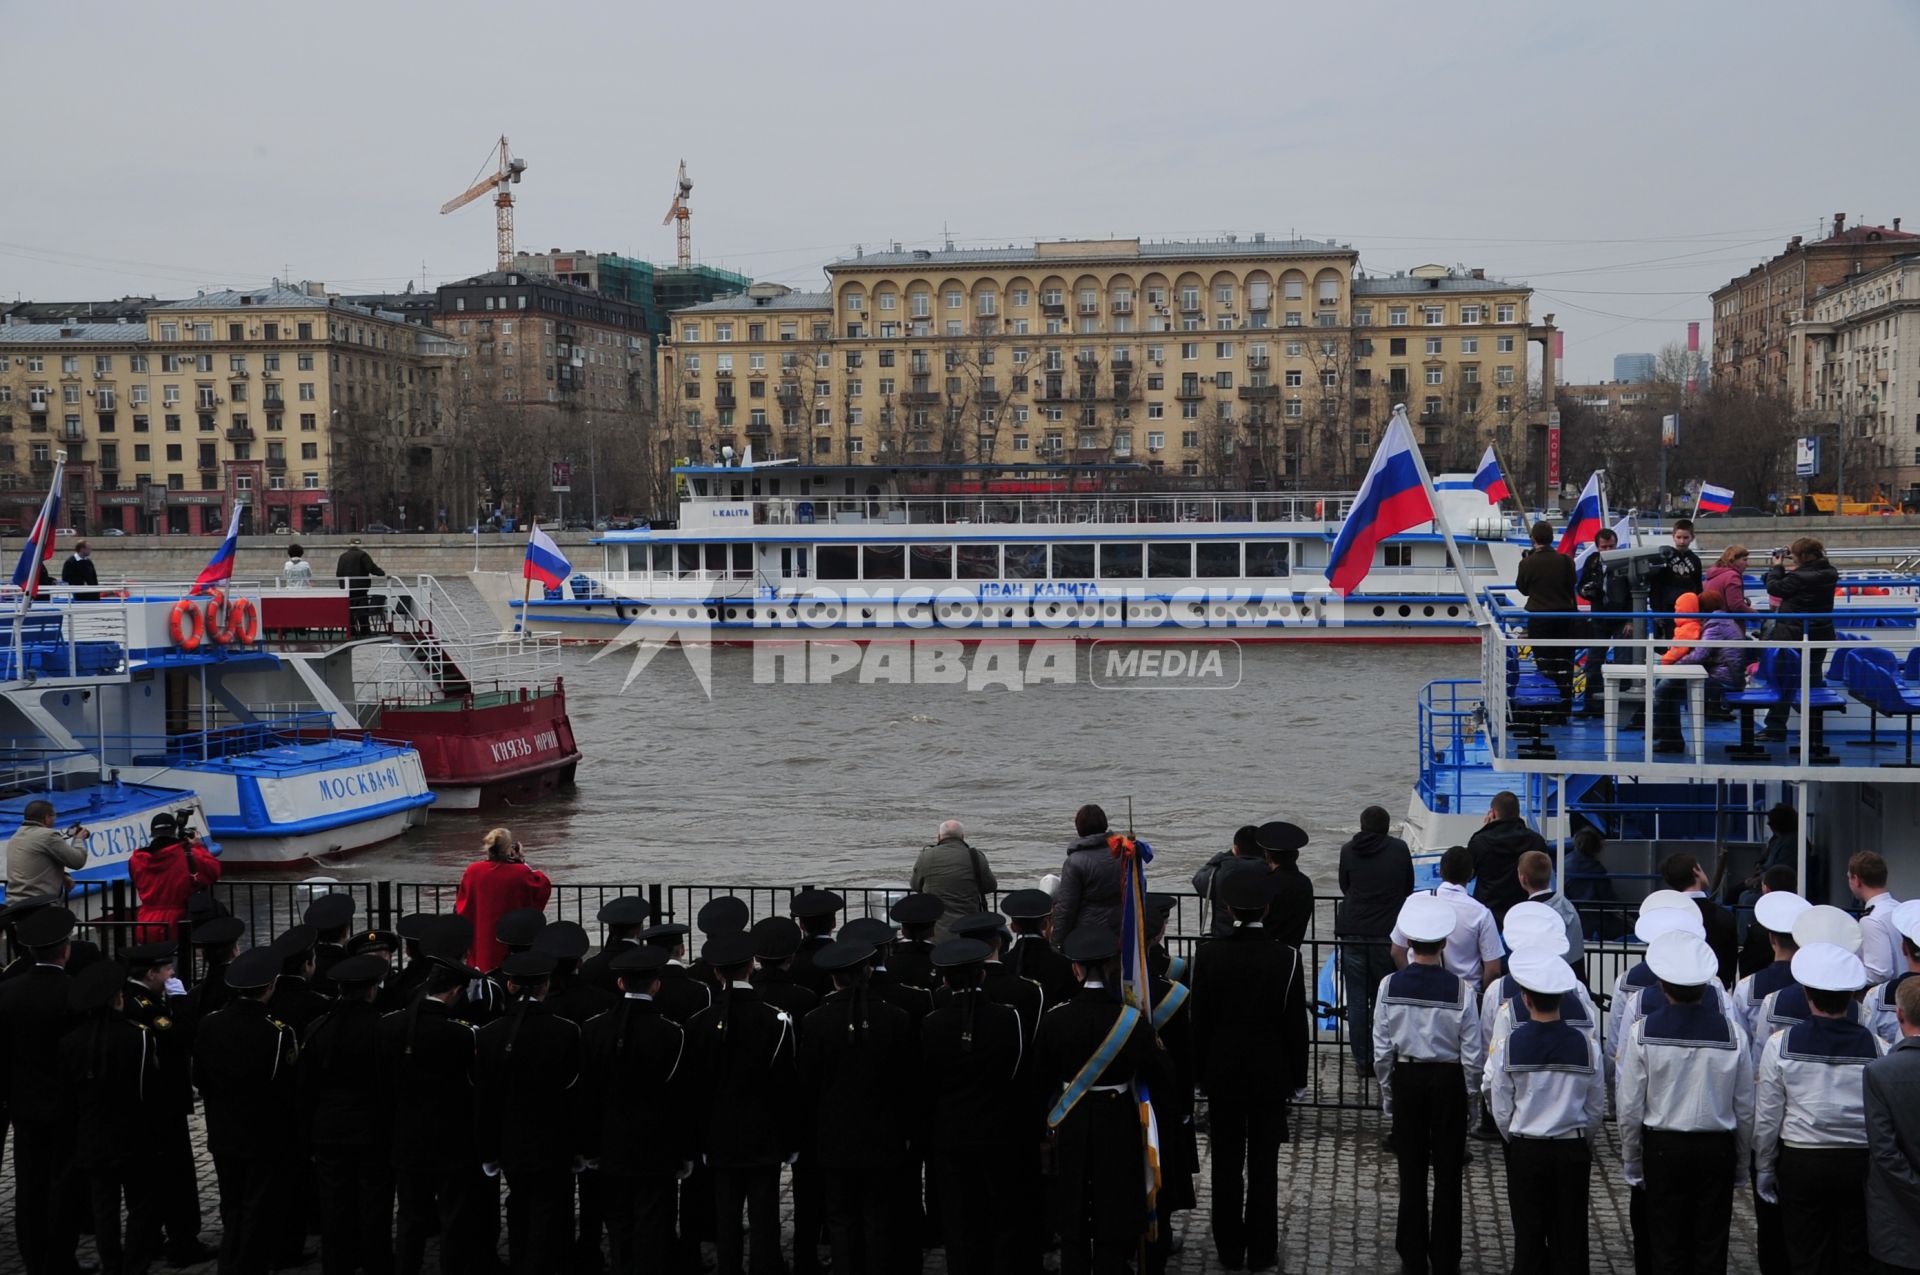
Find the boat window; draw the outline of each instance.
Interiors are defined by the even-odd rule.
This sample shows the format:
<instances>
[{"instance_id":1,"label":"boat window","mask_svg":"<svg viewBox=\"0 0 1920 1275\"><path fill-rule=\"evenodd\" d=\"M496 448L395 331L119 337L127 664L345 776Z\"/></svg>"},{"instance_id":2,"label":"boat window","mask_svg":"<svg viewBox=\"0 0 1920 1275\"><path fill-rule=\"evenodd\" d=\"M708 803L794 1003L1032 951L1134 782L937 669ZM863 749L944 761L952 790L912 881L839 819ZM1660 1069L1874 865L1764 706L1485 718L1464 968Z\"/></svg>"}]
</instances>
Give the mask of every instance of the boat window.
<instances>
[{"instance_id":1,"label":"boat window","mask_svg":"<svg viewBox=\"0 0 1920 1275\"><path fill-rule=\"evenodd\" d=\"M1196 576L1202 578L1227 578L1240 576L1240 545L1236 542L1204 541L1196 546L1197 567Z\"/></svg>"},{"instance_id":2,"label":"boat window","mask_svg":"<svg viewBox=\"0 0 1920 1275\"><path fill-rule=\"evenodd\" d=\"M1100 545L1099 575L1104 579L1139 579L1142 573L1143 546L1139 544L1118 544L1109 543Z\"/></svg>"},{"instance_id":3,"label":"boat window","mask_svg":"<svg viewBox=\"0 0 1920 1275\"><path fill-rule=\"evenodd\" d=\"M1055 544L1052 548L1052 577L1058 579L1091 579L1095 573L1095 561L1094 546L1089 543Z\"/></svg>"},{"instance_id":4,"label":"boat window","mask_svg":"<svg viewBox=\"0 0 1920 1275\"><path fill-rule=\"evenodd\" d=\"M1191 578L1193 546L1189 543L1155 543L1148 545L1147 563L1149 576L1155 578Z\"/></svg>"},{"instance_id":5,"label":"boat window","mask_svg":"<svg viewBox=\"0 0 1920 1275\"><path fill-rule=\"evenodd\" d=\"M845 581L858 579L858 550L856 546L836 544L818 544L816 548L816 577L823 580Z\"/></svg>"},{"instance_id":6,"label":"boat window","mask_svg":"<svg viewBox=\"0 0 1920 1275\"><path fill-rule=\"evenodd\" d=\"M652 569L655 575L670 577L674 574L674 562L675 546L668 544L657 544L652 546Z\"/></svg>"},{"instance_id":7,"label":"boat window","mask_svg":"<svg viewBox=\"0 0 1920 1275\"><path fill-rule=\"evenodd\" d=\"M723 573L727 570L728 561L727 548L726 544L708 544L705 548L705 569L710 572Z\"/></svg>"},{"instance_id":8,"label":"boat window","mask_svg":"<svg viewBox=\"0 0 1920 1275\"><path fill-rule=\"evenodd\" d=\"M952 578L952 545L915 545L911 547L910 562L910 578L917 580L947 580Z\"/></svg>"},{"instance_id":9,"label":"boat window","mask_svg":"<svg viewBox=\"0 0 1920 1275\"><path fill-rule=\"evenodd\" d=\"M958 577L963 580L1000 579L1000 545L964 544L957 546L958 568Z\"/></svg>"},{"instance_id":10,"label":"boat window","mask_svg":"<svg viewBox=\"0 0 1920 1275\"><path fill-rule=\"evenodd\" d=\"M904 546L897 545L867 545L862 548L863 568L863 578L869 580L894 580L904 578Z\"/></svg>"},{"instance_id":11,"label":"boat window","mask_svg":"<svg viewBox=\"0 0 1920 1275\"><path fill-rule=\"evenodd\" d=\"M707 493L707 480L704 478L695 478L692 483L694 494L699 497L704 497Z\"/></svg>"},{"instance_id":12,"label":"boat window","mask_svg":"<svg viewBox=\"0 0 1920 1275\"><path fill-rule=\"evenodd\" d=\"M702 546L696 543L676 545L677 551L676 575L683 578L697 573L700 568L700 558Z\"/></svg>"},{"instance_id":13,"label":"boat window","mask_svg":"<svg viewBox=\"0 0 1920 1275\"><path fill-rule=\"evenodd\" d=\"M1005 560L1006 578L1010 580L1023 579L1046 579L1046 545L1029 543L1025 544L1009 544L1005 546Z\"/></svg>"},{"instance_id":14,"label":"boat window","mask_svg":"<svg viewBox=\"0 0 1920 1275\"><path fill-rule=\"evenodd\" d=\"M732 566L735 573L752 574L752 546L746 543L736 543L731 546L732 552Z\"/></svg>"},{"instance_id":15,"label":"boat window","mask_svg":"<svg viewBox=\"0 0 1920 1275\"><path fill-rule=\"evenodd\" d=\"M1245 574L1249 577L1283 577L1290 574L1288 545L1283 542L1249 542L1246 546L1246 567Z\"/></svg>"}]
</instances>

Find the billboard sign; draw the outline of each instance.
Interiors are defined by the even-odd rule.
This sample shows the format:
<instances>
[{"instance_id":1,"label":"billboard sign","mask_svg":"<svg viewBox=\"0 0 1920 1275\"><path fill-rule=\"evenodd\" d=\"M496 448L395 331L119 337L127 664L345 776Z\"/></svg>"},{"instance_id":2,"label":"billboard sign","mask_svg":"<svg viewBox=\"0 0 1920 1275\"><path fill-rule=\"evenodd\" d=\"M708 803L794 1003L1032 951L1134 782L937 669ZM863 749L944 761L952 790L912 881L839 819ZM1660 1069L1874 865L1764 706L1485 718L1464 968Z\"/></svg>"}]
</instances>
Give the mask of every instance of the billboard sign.
<instances>
[{"instance_id":1,"label":"billboard sign","mask_svg":"<svg viewBox=\"0 0 1920 1275\"><path fill-rule=\"evenodd\" d=\"M567 461L554 461L551 466L551 483L550 490L555 493L569 493L571 489L571 463Z\"/></svg>"},{"instance_id":2,"label":"billboard sign","mask_svg":"<svg viewBox=\"0 0 1920 1275\"><path fill-rule=\"evenodd\" d=\"M1820 450L1821 439L1816 436L1796 438L1795 453L1796 474L1799 478L1810 478L1819 474L1821 457Z\"/></svg>"}]
</instances>

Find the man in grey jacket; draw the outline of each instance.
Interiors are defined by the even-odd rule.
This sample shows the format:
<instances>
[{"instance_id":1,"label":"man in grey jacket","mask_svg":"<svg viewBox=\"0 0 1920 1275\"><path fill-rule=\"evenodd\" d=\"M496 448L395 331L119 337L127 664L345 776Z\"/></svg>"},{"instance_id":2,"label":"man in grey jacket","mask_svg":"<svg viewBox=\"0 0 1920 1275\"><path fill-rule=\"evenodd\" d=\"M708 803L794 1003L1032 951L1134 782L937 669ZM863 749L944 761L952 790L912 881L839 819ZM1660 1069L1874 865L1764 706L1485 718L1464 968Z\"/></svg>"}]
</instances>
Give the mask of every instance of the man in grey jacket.
<instances>
[{"instance_id":1,"label":"man in grey jacket","mask_svg":"<svg viewBox=\"0 0 1920 1275\"><path fill-rule=\"evenodd\" d=\"M1869 1248L1881 1271L1920 1272L1920 975L1907 978L1897 990L1897 1008L1901 1039L1890 1052L1866 1065L1864 1075L1864 1107L1870 1154L1866 1192Z\"/></svg>"},{"instance_id":2,"label":"man in grey jacket","mask_svg":"<svg viewBox=\"0 0 1920 1275\"><path fill-rule=\"evenodd\" d=\"M87 860L87 830L81 827L72 838L54 830L55 808L50 801L36 800L28 803L23 812L23 823L7 843L7 890L10 900L38 896L63 897L72 884L69 872L83 867Z\"/></svg>"},{"instance_id":3,"label":"man in grey jacket","mask_svg":"<svg viewBox=\"0 0 1920 1275\"><path fill-rule=\"evenodd\" d=\"M941 824L935 842L921 851L912 870L910 885L913 893L933 895L945 905L935 929L935 941L944 941L957 936L950 927L955 922L987 910L987 896L998 888L997 882L982 853L967 842L962 824L957 820L948 820Z\"/></svg>"},{"instance_id":4,"label":"man in grey jacket","mask_svg":"<svg viewBox=\"0 0 1920 1275\"><path fill-rule=\"evenodd\" d=\"M1083 927L1118 935L1120 928L1123 887L1120 865L1109 845L1110 832L1106 814L1100 806L1091 804L1082 807L1075 813L1076 840L1069 844L1053 899L1052 941L1063 950L1074 931Z\"/></svg>"}]
</instances>

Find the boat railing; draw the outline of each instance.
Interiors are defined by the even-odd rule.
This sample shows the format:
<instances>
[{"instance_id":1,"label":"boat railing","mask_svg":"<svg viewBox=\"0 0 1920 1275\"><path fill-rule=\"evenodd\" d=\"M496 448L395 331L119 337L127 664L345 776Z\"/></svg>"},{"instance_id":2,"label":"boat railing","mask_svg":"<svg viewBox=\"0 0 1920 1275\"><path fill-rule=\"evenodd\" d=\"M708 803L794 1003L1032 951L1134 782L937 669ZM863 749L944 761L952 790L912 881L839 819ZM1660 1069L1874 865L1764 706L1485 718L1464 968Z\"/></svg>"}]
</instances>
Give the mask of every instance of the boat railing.
<instances>
[{"instance_id":1,"label":"boat railing","mask_svg":"<svg viewBox=\"0 0 1920 1275\"><path fill-rule=\"evenodd\" d=\"M1463 777L1476 759L1484 759L1486 753L1479 740L1481 720L1485 712L1481 684L1470 679L1444 679L1431 682L1422 691L1419 706L1418 738L1420 753L1418 786L1430 809L1440 812L1462 811L1467 794Z\"/></svg>"},{"instance_id":2,"label":"boat railing","mask_svg":"<svg viewBox=\"0 0 1920 1275\"><path fill-rule=\"evenodd\" d=\"M56 777L71 770L87 768L91 763L91 756L86 750L34 745L8 740L0 749L0 790L46 790L52 788Z\"/></svg>"},{"instance_id":3,"label":"boat railing","mask_svg":"<svg viewBox=\"0 0 1920 1275\"><path fill-rule=\"evenodd\" d=\"M1878 782L1920 783L1920 765L1913 754L1915 717L1920 715L1920 605L1895 593L1843 599L1834 612L1719 614L1737 621L1743 636L1706 642L1671 638L1672 625L1703 619L1693 612L1525 612L1509 590L1490 590L1481 651L1487 744L1493 768L1567 774L1629 774L1796 781L1840 770L1872 769ZM1833 636L1811 637L1809 627Z\"/></svg>"},{"instance_id":4,"label":"boat railing","mask_svg":"<svg viewBox=\"0 0 1920 1275\"><path fill-rule=\"evenodd\" d=\"M250 709L251 716L244 720L233 718L220 709L187 717L180 729L159 733L105 733L101 739L112 761L138 765L179 765L262 752L286 745L334 738L339 734L332 714L306 706L272 705Z\"/></svg>"},{"instance_id":5,"label":"boat railing","mask_svg":"<svg viewBox=\"0 0 1920 1275\"><path fill-rule=\"evenodd\" d=\"M127 674L131 602L104 589L46 586L37 599L26 603L19 590L5 590L10 597L0 598L0 604L12 612L0 611L0 642L4 642L4 653L0 653L0 681L42 680L52 677L99 678Z\"/></svg>"},{"instance_id":6,"label":"boat railing","mask_svg":"<svg viewBox=\"0 0 1920 1275\"><path fill-rule=\"evenodd\" d=\"M882 525L947 524L1025 525L1175 523L1336 523L1352 504L1353 492L1341 493L1170 493L1127 495L1003 494L927 496L897 494L801 497L759 496L693 502L694 510L704 505L751 506L753 523L771 525L843 524Z\"/></svg>"}]
</instances>

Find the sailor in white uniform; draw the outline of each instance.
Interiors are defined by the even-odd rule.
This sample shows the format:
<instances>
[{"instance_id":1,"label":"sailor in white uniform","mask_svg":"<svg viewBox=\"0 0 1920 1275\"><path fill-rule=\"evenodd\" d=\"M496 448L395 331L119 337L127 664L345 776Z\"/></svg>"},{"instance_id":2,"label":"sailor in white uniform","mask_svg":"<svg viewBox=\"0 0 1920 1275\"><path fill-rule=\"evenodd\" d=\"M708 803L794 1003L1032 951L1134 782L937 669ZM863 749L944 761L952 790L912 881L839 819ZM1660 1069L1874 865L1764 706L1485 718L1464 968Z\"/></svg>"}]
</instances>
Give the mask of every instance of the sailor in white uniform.
<instances>
[{"instance_id":1,"label":"sailor in white uniform","mask_svg":"<svg viewBox=\"0 0 1920 1275\"><path fill-rule=\"evenodd\" d=\"M1794 920L1792 930L1796 961L1798 952L1814 944L1838 946L1857 956L1863 940L1859 924L1852 916L1838 908L1827 905L1814 905L1801 912ZM1758 1004L1752 1020L1752 1048L1757 1073L1761 1054L1770 1038L1776 1033L1804 1022L1811 1016L1807 994L1796 980L1767 994ZM1864 1021L1857 999L1848 1005L1846 1013L1851 1020Z\"/></svg>"},{"instance_id":2,"label":"sailor in white uniform","mask_svg":"<svg viewBox=\"0 0 1920 1275\"><path fill-rule=\"evenodd\" d=\"M1745 1029L1756 1053L1765 1042L1764 1035L1755 1040L1759 1027L1759 1009L1766 997L1792 983L1791 960L1798 947L1792 935L1793 922L1812 906L1805 898L1791 891L1777 890L1762 894L1755 904L1753 922L1766 934L1773 953L1772 963L1738 981L1732 993L1736 1016Z\"/></svg>"},{"instance_id":3,"label":"sailor in white uniform","mask_svg":"<svg viewBox=\"0 0 1920 1275\"><path fill-rule=\"evenodd\" d=\"M1616 979L1609 1005L1606 1038L1608 1044L1607 1071L1610 1082L1617 1068L1618 1051L1627 1038L1633 1023L1642 1015L1641 998L1651 989L1655 1000L1660 999L1657 981L1643 959L1626 970ZM1680 891L1661 889L1651 893L1641 902L1633 935L1643 943L1649 944L1661 935L1672 932L1688 933L1705 941L1705 924L1697 902Z\"/></svg>"},{"instance_id":4,"label":"sailor in white uniform","mask_svg":"<svg viewBox=\"0 0 1920 1275\"><path fill-rule=\"evenodd\" d=\"M1481 1036L1472 984L1446 968L1443 949L1459 922L1455 910L1444 900L1422 892L1406 899L1395 926L1408 942L1409 963L1380 982L1372 1026L1372 1048L1384 1107L1392 1122L1392 1143L1398 1162L1400 1195L1395 1247L1405 1269L1444 1273L1460 1271L1465 1137L1477 1100L1482 1067ZM1427 1208L1427 1179L1433 1177L1432 1209Z\"/></svg>"},{"instance_id":5,"label":"sailor in white uniform","mask_svg":"<svg viewBox=\"0 0 1920 1275\"><path fill-rule=\"evenodd\" d=\"M1755 1114L1755 1148L1759 1194L1780 1204L1786 1249L1793 1271L1861 1271L1869 1269L1864 1197L1869 1155L1864 1106L1864 1067L1884 1053L1885 1047L1853 1014L1854 1004L1867 979L1859 956L1831 942L1803 943L1792 961L1796 984L1805 989L1811 1014L1806 1020L1773 1033L1760 1057Z\"/></svg>"},{"instance_id":6,"label":"sailor in white uniform","mask_svg":"<svg viewBox=\"0 0 1920 1275\"><path fill-rule=\"evenodd\" d=\"M1501 933L1510 953L1535 948L1567 960L1571 948L1563 920L1549 905L1524 901L1509 908ZM1521 988L1509 972L1489 983L1481 998L1479 1015L1483 1055L1497 1032L1503 1039L1517 1021L1524 1021L1527 1015L1521 1000ZM1573 992L1563 999L1561 1006L1562 1019L1592 1036L1598 1029L1597 1014L1588 988L1577 980Z\"/></svg>"},{"instance_id":7,"label":"sailor in white uniform","mask_svg":"<svg viewBox=\"0 0 1920 1275\"><path fill-rule=\"evenodd\" d=\"M1898 936L1903 965L1891 978L1870 988L1863 1002L1868 1027L1891 1049L1902 1037L1895 998L1902 983L1920 973L1920 898L1901 902L1887 918Z\"/></svg>"},{"instance_id":8,"label":"sailor in white uniform","mask_svg":"<svg viewBox=\"0 0 1920 1275\"><path fill-rule=\"evenodd\" d=\"M1520 984L1529 1019L1517 1025L1486 1064L1494 1120L1501 1135L1508 1140L1508 1199L1516 1221L1514 1275L1543 1275L1548 1271L1582 1271L1588 1267L1588 1197L1593 1143L1601 1131L1605 1109L1605 1088L1596 1040L1560 1018L1560 1005L1576 988L1575 974L1562 958L1541 949L1523 949L1509 957L1509 974Z\"/></svg>"},{"instance_id":9,"label":"sailor in white uniform","mask_svg":"<svg viewBox=\"0 0 1920 1275\"><path fill-rule=\"evenodd\" d=\"M1620 1050L1615 1099L1624 1175L1631 1189L1630 1216L1637 1246L1687 1271L1725 1271L1735 1184L1746 1175L1754 1106L1754 1071L1743 1029L1706 1000L1718 971L1718 958L1702 940L1676 931L1650 943L1645 961L1659 981L1664 1003L1638 1019Z\"/></svg>"}]
</instances>

